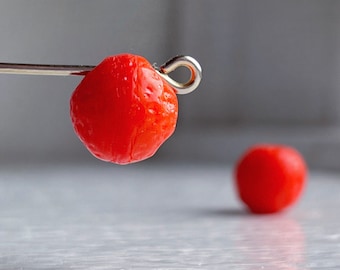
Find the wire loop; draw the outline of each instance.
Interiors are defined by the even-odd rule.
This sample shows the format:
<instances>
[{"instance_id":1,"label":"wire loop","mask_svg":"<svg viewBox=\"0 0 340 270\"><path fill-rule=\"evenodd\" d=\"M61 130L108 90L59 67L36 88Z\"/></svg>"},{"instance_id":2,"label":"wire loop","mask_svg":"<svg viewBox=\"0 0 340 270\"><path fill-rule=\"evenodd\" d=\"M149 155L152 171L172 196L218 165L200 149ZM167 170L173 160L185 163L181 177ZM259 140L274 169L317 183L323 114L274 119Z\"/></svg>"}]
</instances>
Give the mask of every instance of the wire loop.
<instances>
[{"instance_id":1,"label":"wire loop","mask_svg":"<svg viewBox=\"0 0 340 270\"><path fill-rule=\"evenodd\" d=\"M187 94L195 90L199 85L202 78L202 70L200 64L192 57L188 56L184 56L180 55L182 56L177 56L171 59L161 66L160 68L156 70L160 76L164 79L175 89L177 94ZM182 83L175 80L171 78L168 74L180 67L185 67L189 69L190 73L190 79L186 82Z\"/></svg>"}]
</instances>

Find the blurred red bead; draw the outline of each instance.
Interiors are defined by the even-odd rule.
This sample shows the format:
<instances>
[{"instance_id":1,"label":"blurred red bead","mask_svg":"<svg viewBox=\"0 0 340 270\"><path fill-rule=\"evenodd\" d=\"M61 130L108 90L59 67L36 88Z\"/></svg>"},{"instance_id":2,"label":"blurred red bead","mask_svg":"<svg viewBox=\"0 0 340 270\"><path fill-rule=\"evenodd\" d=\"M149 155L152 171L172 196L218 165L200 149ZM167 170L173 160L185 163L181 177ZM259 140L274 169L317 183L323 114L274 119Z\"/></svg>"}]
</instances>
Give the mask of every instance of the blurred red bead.
<instances>
[{"instance_id":1,"label":"blurred red bead","mask_svg":"<svg viewBox=\"0 0 340 270\"><path fill-rule=\"evenodd\" d=\"M274 213L282 210L295 203L300 196L306 183L307 167L302 155L298 151L291 147L283 145L269 144L258 144L250 148L241 158L237 164L235 170L235 177L236 187L239 197L248 207L253 213Z\"/></svg>"}]
</instances>

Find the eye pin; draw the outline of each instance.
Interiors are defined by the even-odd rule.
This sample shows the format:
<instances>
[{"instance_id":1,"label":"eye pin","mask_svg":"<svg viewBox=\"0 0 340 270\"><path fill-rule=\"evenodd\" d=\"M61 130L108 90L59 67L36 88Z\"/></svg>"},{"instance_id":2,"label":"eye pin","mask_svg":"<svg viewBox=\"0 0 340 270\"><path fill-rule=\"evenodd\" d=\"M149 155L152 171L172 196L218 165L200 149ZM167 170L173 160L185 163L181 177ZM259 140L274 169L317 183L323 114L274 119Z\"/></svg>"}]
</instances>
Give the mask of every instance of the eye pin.
<instances>
[{"instance_id":1,"label":"eye pin","mask_svg":"<svg viewBox=\"0 0 340 270\"><path fill-rule=\"evenodd\" d=\"M193 58L189 56L176 56L165 63L158 68L155 67L157 73L175 89L177 94L187 94L195 90L200 83L202 76L202 70L200 64ZM0 74L10 74L33 75L67 76L74 75L85 75L96 67L95 66L73 65L53 65L33 64L11 63L0 63ZM184 67L190 70L190 79L186 82L182 83L175 80L168 75L179 67Z\"/></svg>"}]
</instances>

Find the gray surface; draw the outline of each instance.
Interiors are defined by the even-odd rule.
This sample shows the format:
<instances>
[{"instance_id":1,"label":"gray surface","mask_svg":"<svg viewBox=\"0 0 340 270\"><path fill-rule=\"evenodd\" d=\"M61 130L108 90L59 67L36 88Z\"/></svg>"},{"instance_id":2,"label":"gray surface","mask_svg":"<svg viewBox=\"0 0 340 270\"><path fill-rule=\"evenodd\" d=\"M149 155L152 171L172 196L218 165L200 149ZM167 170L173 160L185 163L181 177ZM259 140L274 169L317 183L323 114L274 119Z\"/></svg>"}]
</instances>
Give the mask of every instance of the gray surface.
<instances>
[{"instance_id":1,"label":"gray surface","mask_svg":"<svg viewBox=\"0 0 340 270\"><path fill-rule=\"evenodd\" d=\"M258 216L248 214L235 197L231 180L231 172L227 167L209 166L156 166L146 165L117 167L118 166L97 165L70 166L52 165L48 166L6 167L1 168L0 183L0 269L10 270L15 269L236 269L240 270L269 269L340 269L340 228L339 223L340 183L336 174L311 173L308 186L299 204L282 214Z\"/></svg>"}]
</instances>

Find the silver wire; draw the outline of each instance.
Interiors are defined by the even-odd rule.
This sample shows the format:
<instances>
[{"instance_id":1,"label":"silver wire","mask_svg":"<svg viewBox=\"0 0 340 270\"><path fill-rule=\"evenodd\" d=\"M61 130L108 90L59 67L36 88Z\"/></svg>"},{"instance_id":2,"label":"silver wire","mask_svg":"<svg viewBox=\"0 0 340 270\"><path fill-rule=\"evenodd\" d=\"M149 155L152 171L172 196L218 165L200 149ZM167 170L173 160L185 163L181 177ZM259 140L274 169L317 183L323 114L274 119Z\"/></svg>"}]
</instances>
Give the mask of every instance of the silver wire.
<instances>
[{"instance_id":1,"label":"silver wire","mask_svg":"<svg viewBox=\"0 0 340 270\"><path fill-rule=\"evenodd\" d=\"M94 66L69 65L52 65L30 64L8 63L0 63L0 73L7 74L33 75L48 75L59 76L80 75L84 75L88 72L92 70Z\"/></svg>"}]
</instances>

